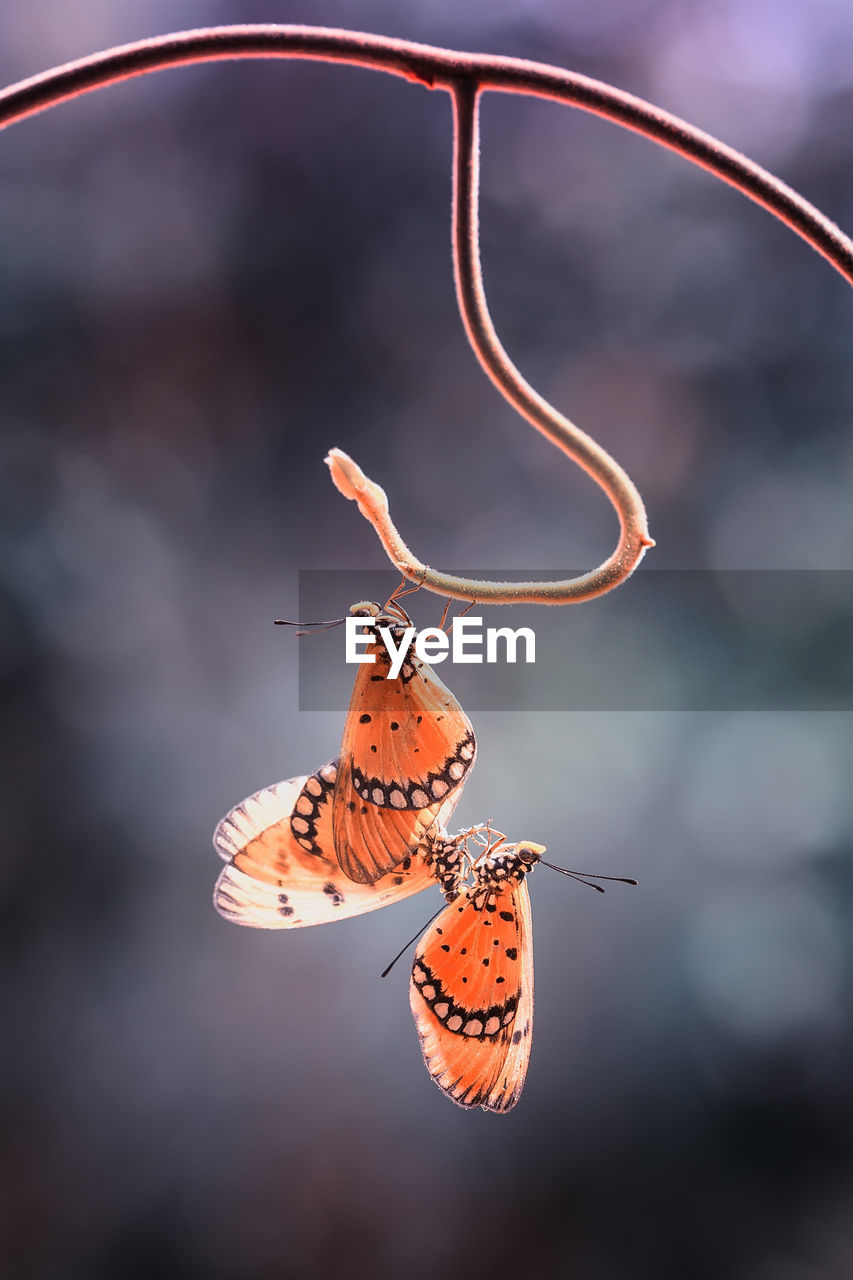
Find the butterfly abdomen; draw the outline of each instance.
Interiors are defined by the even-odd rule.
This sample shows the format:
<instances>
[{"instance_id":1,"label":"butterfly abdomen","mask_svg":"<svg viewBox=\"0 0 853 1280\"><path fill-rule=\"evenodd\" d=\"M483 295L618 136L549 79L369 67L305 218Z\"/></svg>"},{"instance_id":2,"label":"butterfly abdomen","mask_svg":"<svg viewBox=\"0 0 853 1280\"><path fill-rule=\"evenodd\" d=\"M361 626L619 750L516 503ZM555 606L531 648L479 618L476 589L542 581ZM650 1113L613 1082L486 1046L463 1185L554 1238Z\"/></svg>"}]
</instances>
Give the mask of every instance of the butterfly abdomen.
<instances>
[{"instance_id":1,"label":"butterfly abdomen","mask_svg":"<svg viewBox=\"0 0 853 1280\"><path fill-rule=\"evenodd\" d=\"M448 903L453 902L459 895L461 881L463 877L462 846L464 842L464 835L451 838L430 832L426 836L422 850L422 856L435 877Z\"/></svg>"}]
</instances>

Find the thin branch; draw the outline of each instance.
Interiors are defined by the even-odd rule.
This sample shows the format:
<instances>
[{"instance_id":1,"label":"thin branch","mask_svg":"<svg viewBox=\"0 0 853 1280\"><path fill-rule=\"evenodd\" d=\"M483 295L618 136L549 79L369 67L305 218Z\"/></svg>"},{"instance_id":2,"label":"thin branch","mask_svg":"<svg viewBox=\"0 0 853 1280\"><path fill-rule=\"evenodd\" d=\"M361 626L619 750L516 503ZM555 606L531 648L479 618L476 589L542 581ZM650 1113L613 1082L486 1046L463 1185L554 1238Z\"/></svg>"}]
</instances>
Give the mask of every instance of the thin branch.
<instances>
[{"instance_id":1,"label":"thin branch","mask_svg":"<svg viewBox=\"0 0 853 1280\"><path fill-rule=\"evenodd\" d=\"M594 79L548 65L513 58L461 53L365 33L314 27L260 24L200 29L145 40L115 48L42 73L0 92L0 128L98 88L168 67L210 61L254 57L329 61L372 68L450 92L464 78L483 89L519 93L567 103L611 120L673 150L733 186L783 220L853 284L853 242L810 203L765 170L715 138L647 102Z\"/></svg>"},{"instance_id":2,"label":"thin branch","mask_svg":"<svg viewBox=\"0 0 853 1280\"><path fill-rule=\"evenodd\" d=\"M327 460L337 487L372 521L390 558L407 577L445 596L496 603L526 601L553 604L590 598L612 588L630 574L652 541L648 536L642 500L629 478L606 452L541 398L515 368L497 338L486 304L478 251L478 96L484 90L526 94L570 104L612 120L680 154L731 185L789 225L853 284L853 243L838 227L790 188L733 149L662 110L606 84L558 68L517 59L465 54L367 34L312 27L258 25L202 29L141 41L86 58L33 77L0 93L0 128L101 87L167 67L216 60L252 57L321 60L374 68L450 92L454 105L454 265L460 310L475 353L501 392L531 424L588 472L606 492L620 516L620 540L614 554L595 571L564 583L478 583L433 571L411 554L391 521L386 496L341 450L332 450Z\"/></svg>"},{"instance_id":3,"label":"thin branch","mask_svg":"<svg viewBox=\"0 0 853 1280\"><path fill-rule=\"evenodd\" d=\"M336 485L344 495L358 502L362 515L372 523L388 556L401 573L427 590L458 599L495 604L526 602L552 605L585 601L614 588L633 572L647 548L654 545L648 533L644 504L634 484L608 453L549 404L527 383L502 348L489 314L483 285L479 249L478 218L479 166L478 91L467 78L454 87L453 253L457 300L468 338L484 369L507 400L539 431L590 474L610 498L620 520L620 540L612 556L595 571L570 579L551 582L500 582L468 579L429 568L414 556L393 524L384 490L366 477L354 461L339 449L332 450L326 459Z\"/></svg>"}]
</instances>

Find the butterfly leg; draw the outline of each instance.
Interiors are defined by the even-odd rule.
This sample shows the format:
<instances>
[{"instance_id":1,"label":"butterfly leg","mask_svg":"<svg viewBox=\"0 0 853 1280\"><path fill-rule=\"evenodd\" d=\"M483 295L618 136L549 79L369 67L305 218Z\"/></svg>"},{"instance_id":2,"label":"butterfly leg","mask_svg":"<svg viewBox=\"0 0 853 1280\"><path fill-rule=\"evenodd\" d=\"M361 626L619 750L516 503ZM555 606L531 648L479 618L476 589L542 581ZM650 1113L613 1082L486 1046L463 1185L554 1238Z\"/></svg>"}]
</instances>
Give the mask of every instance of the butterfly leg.
<instances>
[{"instance_id":1,"label":"butterfly leg","mask_svg":"<svg viewBox=\"0 0 853 1280\"><path fill-rule=\"evenodd\" d=\"M420 580L414 585L409 585L409 580L404 574L400 582L386 603L386 610L390 604L410 594L413 594L420 590L427 571L425 567L421 573Z\"/></svg>"},{"instance_id":2,"label":"butterfly leg","mask_svg":"<svg viewBox=\"0 0 853 1280\"><path fill-rule=\"evenodd\" d=\"M475 601L472 601L452 619L448 631L448 636L452 631L454 622L469 612L474 607ZM448 603L445 609L440 626L443 629L451 601L449 597Z\"/></svg>"}]
</instances>

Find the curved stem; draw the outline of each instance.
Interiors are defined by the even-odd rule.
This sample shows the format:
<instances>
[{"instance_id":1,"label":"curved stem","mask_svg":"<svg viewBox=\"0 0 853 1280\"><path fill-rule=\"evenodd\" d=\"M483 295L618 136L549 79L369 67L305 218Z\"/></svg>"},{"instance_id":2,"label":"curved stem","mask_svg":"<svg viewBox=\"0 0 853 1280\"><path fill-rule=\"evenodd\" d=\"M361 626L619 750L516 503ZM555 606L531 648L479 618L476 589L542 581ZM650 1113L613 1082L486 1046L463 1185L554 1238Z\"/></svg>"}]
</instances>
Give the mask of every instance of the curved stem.
<instances>
[{"instance_id":1,"label":"curved stem","mask_svg":"<svg viewBox=\"0 0 853 1280\"><path fill-rule=\"evenodd\" d=\"M494 603L525 601L548 604L576 602L602 594L622 582L639 563L646 549L654 544L648 533L643 499L626 473L603 448L544 400L520 374L501 345L490 316L483 284L479 248L479 91L468 79L458 83L453 92L455 132L454 149L453 229L454 265L458 303L468 338L488 376L522 416L581 467L603 488L619 515L620 537L616 550L597 570L572 579L549 583L479 583L463 597ZM464 580L433 573L426 576L422 584L459 597Z\"/></svg>"},{"instance_id":2,"label":"curved stem","mask_svg":"<svg viewBox=\"0 0 853 1280\"><path fill-rule=\"evenodd\" d=\"M633 482L605 450L544 400L520 374L501 345L490 316L483 285L479 249L479 166L478 89L466 78L454 86L453 254L457 299L468 338L482 366L504 396L523 417L580 466L604 489L620 519L620 537L616 550L599 568L586 574L559 581L500 582L468 579L429 568L414 556L391 521L386 494L342 450L332 450L326 460L337 488L346 496L358 502L361 513L372 523L388 556L402 574L425 589L454 598L494 604L527 602L553 605L578 602L598 596L620 584L637 567L646 549L654 544L648 533L643 501Z\"/></svg>"},{"instance_id":3,"label":"curved stem","mask_svg":"<svg viewBox=\"0 0 853 1280\"><path fill-rule=\"evenodd\" d=\"M736 151L673 116L609 85L557 68L518 59L465 54L367 34L311 27L255 25L202 29L141 41L89 57L31 78L0 93L0 129L93 89L167 67L213 60L258 57L333 61L380 69L452 94L455 124L453 245L457 295L466 332L483 367L502 393L527 420L595 479L614 504L620 519L620 540L612 556L597 570L575 579L551 583L478 583L431 570L410 553L390 519L386 495L341 450L332 450L327 460L339 490L359 503L360 510L374 525L389 556L405 576L440 594L497 604L525 601L553 604L586 599L611 589L631 573L652 541L648 536L642 499L626 474L600 446L556 411L522 378L501 346L487 309L478 250L478 97L483 90L519 93L557 100L603 116L673 150L733 186L790 226L853 284L853 242L802 197Z\"/></svg>"}]
</instances>

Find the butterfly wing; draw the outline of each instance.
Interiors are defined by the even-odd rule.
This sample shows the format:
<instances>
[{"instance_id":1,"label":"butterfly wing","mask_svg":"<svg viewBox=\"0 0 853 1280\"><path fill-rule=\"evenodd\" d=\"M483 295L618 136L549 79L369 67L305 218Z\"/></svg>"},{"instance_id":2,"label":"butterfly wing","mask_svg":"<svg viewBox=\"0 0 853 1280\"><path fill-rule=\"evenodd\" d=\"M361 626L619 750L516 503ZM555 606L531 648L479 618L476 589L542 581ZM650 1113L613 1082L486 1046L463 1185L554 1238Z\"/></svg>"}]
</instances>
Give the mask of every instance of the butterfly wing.
<instances>
[{"instance_id":1,"label":"butterfly wing","mask_svg":"<svg viewBox=\"0 0 853 1280\"><path fill-rule=\"evenodd\" d=\"M368 884L387 874L417 848L440 814L445 822L461 794L461 789L477 753L473 729L459 702L427 665L410 652L395 679L386 678L391 664L384 644L378 642L367 649L377 660L359 667L345 724L334 804L334 844L340 866L351 880Z\"/></svg>"},{"instance_id":2,"label":"butterfly wing","mask_svg":"<svg viewBox=\"0 0 853 1280\"><path fill-rule=\"evenodd\" d=\"M310 776L293 778L256 792L230 811L215 829L214 846L227 863L214 888L214 906L226 919L255 928L295 928L349 918L409 896L436 882L434 874L420 854L405 859L392 875L378 883L358 884L345 879L333 853L331 799L335 776L334 762Z\"/></svg>"},{"instance_id":3,"label":"butterfly wing","mask_svg":"<svg viewBox=\"0 0 853 1280\"><path fill-rule=\"evenodd\" d=\"M491 895L492 909L488 909L489 898L476 886L466 889L428 930L415 953L410 986L410 1002L427 1069L437 1085L458 1105L505 1113L517 1103L525 1081L531 1046L533 1015L533 958L530 902L525 880Z\"/></svg>"}]
</instances>

